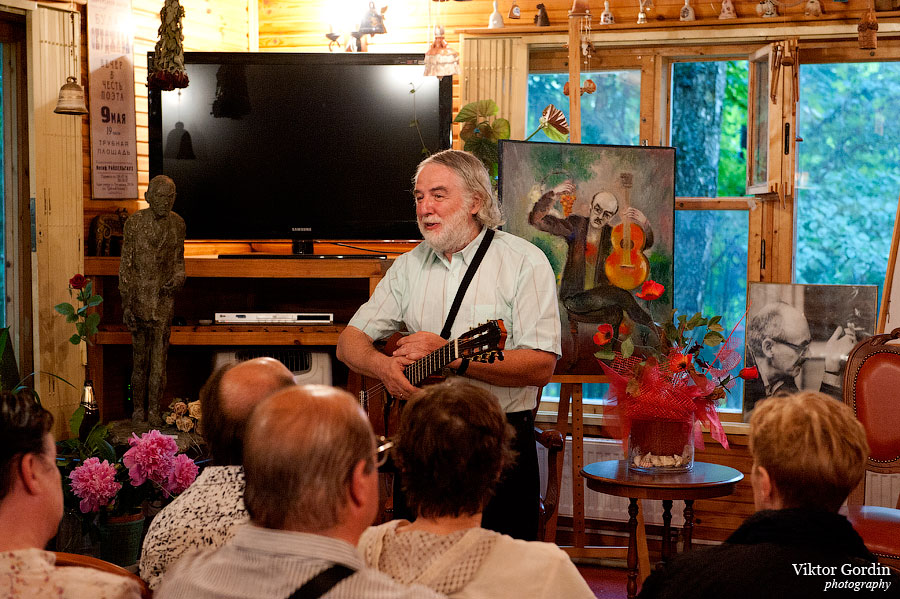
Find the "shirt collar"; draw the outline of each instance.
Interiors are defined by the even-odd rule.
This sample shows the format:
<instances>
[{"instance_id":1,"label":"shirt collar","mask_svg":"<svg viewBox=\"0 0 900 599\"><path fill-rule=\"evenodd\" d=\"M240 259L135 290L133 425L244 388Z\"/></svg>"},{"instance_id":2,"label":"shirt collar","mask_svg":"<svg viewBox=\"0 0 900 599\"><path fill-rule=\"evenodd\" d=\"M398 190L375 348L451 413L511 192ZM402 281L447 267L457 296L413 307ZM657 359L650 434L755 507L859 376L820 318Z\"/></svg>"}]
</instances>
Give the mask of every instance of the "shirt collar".
<instances>
[{"instance_id":1,"label":"shirt collar","mask_svg":"<svg viewBox=\"0 0 900 599\"><path fill-rule=\"evenodd\" d=\"M317 559L343 564L358 570L364 569L364 564L356 548L345 541L316 534L270 529L249 524L238 527L233 540L234 546L260 553L285 555L304 558Z\"/></svg>"},{"instance_id":2,"label":"shirt collar","mask_svg":"<svg viewBox=\"0 0 900 599\"><path fill-rule=\"evenodd\" d=\"M465 247L452 255L454 261L460 260L463 265L468 266L471 262L479 246L485 235L488 228L483 225L478 235ZM431 250L433 258L439 260L449 268L450 263L444 254L435 250L429 246Z\"/></svg>"}]
</instances>

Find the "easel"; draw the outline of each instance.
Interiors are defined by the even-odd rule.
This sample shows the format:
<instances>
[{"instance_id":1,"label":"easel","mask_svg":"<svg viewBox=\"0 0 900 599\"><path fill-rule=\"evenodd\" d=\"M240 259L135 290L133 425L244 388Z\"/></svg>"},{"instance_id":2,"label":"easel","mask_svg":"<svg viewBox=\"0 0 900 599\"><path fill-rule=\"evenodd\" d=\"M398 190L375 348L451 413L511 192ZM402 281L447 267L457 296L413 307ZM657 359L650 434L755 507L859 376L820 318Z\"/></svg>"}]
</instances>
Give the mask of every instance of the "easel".
<instances>
[{"instance_id":1,"label":"easel","mask_svg":"<svg viewBox=\"0 0 900 599\"><path fill-rule=\"evenodd\" d=\"M586 546L584 498L584 487L581 471L584 466L584 456L583 387L583 383L608 383L607 377L600 375L560 375L552 377L551 382L561 383L556 428L565 435L568 430L572 440L572 454L571 459L573 506L573 546L561 547L572 558L615 558L624 559L627 555L627 546ZM639 578L642 583L650 573L650 567L643 513L639 502L637 537ZM547 529L555 531L558 514L554 514L547 524ZM569 419L571 405L571 428L569 428Z\"/></svg>"}]
</instances>

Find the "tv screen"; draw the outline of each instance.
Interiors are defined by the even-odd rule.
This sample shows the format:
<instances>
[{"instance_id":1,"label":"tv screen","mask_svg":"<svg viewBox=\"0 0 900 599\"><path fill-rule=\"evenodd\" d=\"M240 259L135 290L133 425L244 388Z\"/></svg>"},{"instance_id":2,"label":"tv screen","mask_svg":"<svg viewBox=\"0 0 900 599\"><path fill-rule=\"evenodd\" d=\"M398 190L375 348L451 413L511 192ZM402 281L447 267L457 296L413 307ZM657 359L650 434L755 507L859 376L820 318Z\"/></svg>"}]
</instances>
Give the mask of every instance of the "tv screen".
<instances>
[{"instance_id":1,"label":"tv screen","mask_svg":"<svg viewBox=\"0 0 900 599\"><path fill-rule=\"evenodd\" d=\"M421 238L416 225L411 180L426 151L433 152L450 147L452 101L450 76L440 80L423 76L423 55L404 54L188 53L184 57L190 85L182 90L149 92L150 175L168 174L176 183L177 199L173 209L185 219L188 239L324 239L385 240Z\"/></svg>"}]
</instances>

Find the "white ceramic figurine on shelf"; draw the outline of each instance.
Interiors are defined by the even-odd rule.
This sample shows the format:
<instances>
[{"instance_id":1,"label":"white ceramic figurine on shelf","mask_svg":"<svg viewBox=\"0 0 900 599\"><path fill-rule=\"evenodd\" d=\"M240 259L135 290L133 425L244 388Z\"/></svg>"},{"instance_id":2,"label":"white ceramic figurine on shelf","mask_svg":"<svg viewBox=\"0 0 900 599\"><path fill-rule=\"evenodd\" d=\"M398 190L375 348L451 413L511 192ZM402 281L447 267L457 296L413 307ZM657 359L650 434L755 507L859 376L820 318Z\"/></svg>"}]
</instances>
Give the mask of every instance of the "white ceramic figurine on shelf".
<instances>
[{"instance_id":1,"label":"white ceramic figurine on shelf","mask_svg":"<svg viewBox=\"0 0 900 599\"><path fill-rule=\"evenodd\" d=\"M652 0L638 0L639 2L640 11L637 20L637 24L643 24L647 23L647 16L646 11L653 7L653 3Z\"/></svg>"},{"instance_id":2,"label":"white ceramic figurine on shelf","mask_svg":"<svg viewBox=\"0 0 900 599\"><path fill-rule=\"evenodd\" d=\"M615 23L614 15L610 12L609 0L604 0L604 9L601 14L600 19L600 23L606 25Z\"/></svg>"},{"instance_id":3,"label":"white ceramic figurine on shelf","mask_svg":"<svg viewBox=\"0 0 900 599\"><path fill-rule=\"evenodd\" d=\"M693 7L690 6L690 0L684 0L684 5L681 9L679 17L679 21L695 21L695 13Z\"/></svg>"},{"instance_id":4,"label":"white ceramic figurine on shelf","mask_svg":"<svg viewBox=\"0 0 900 599\"><path fill-rule=\"evenodd\" d=\"M734 6L732 0L722 0L721 10L718 19L732 19L737 17Z\"/></svg>"},{"instance_id":5,"label":"white ceramic figurine on shelf","mask_svg":"<svg viewBox=\"0 0 900 599\"><path fill-rule=\"evenodd\" d=\"M501 14L498 9L498 4L497 0L494 0L493 5L493 11L490 16L488 28L504 28L504 23L503 18Z\"/></svg>"}]
</instances>

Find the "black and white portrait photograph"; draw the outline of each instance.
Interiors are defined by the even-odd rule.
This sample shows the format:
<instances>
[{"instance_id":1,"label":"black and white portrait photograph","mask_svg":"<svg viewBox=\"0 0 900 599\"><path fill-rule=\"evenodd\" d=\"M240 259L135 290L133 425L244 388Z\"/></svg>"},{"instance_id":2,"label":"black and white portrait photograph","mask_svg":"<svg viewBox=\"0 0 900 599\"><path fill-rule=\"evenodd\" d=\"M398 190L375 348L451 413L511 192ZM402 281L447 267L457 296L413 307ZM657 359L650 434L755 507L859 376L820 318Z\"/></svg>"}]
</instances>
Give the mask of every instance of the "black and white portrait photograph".
<instances>
[{"instance_id":1,"label":"black and white portrait photograph","mask_svg":"<svg viewBox=\"0 0 900 599\"><path fill-rule=\"evenodd\" d=\"M748 295L746 366L758 368L758 377L744 382L744 420L747 421L756 403L772 395L807 390L820 391L841 400L841 382L848 354L859 341L874 334L876 319L877 286L867 285L823 285L750 283Z\"/></svg>"}]
</instances>

